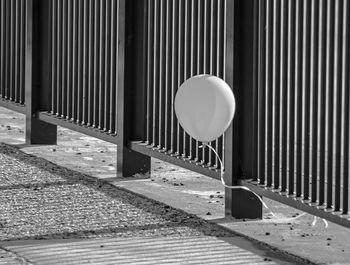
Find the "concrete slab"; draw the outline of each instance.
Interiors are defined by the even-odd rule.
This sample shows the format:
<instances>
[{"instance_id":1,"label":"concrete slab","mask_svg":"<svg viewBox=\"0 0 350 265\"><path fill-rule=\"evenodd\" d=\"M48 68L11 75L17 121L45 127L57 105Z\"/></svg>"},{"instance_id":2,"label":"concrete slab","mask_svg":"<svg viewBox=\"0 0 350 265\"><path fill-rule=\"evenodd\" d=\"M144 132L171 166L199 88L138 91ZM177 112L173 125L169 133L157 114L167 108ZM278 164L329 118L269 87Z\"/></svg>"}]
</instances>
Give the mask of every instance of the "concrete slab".
<instances>
[{"instance_id":1,"label":"concrete slab","mask_svg":"<svg viewBox=\"0 0 350 265\"><path fill-rule=\"evenodd\" d=\"M46 240L44 245L42 241L16 241L3 244L5 247L21 256L25 256L28 260L34 264L41 265L53 264L61 265L65 264L69 265L94 264L253 264L261 265L274 264L295 264L275 256L270 256L262 250L258 250L251 244L247 243L241 248L242 242L238 237L219 238L202 236L204 237L176 237L154 238L109 238L85 240ZM254 249L254 252L247 250L248 249Z\"/></svg>"}]
</instances>

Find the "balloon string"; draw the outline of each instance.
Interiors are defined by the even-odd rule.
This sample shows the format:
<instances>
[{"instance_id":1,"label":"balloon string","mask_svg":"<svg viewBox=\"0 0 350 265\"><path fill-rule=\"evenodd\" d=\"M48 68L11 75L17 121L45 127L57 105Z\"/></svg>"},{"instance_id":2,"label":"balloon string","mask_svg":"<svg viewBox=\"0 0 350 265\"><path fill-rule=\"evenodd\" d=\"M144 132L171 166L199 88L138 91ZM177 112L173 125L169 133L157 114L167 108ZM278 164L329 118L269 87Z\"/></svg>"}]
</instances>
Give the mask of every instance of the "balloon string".
<instances>
[{"instance_id":1,"label":"balloon string","mask_svg":"<svg viewBox=\"0 0 350 265\"><path fill-rule=\"evenodd\" d=\"M198 148L203 148L206 146L211 150L212 150L218 159L219 163L220 163L221 173L221 181L224 187L228 188L229 189L243 189L251 192L258 198L265 208L269 210L272 214L274 216L275 216L273 212L269 209L265 202L262 200L260 196L253 191L248 188L249 187L243 186L238 186L240 185L233 186L227 185L224 179L224 168L223 163L221 159L215 149L207 143L206 143L202 142L204 143Z\"/></svg>"}]
</instances>

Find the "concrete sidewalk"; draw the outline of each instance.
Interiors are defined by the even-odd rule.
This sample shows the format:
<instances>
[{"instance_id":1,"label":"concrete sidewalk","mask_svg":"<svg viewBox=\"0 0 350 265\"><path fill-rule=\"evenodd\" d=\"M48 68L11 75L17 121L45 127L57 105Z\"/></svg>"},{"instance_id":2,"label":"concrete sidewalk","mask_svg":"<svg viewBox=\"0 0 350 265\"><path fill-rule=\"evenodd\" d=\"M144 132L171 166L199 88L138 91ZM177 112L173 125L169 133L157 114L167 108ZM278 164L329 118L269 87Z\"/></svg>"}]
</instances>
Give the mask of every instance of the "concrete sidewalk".
<instances>
[{"instance_id":1,"label":"concrete sidewalk","mask_svg":"<svg viewBox=\"0 0 350 265\"><path fill-rule=\"evenodd\" d=\"M136 176L130 179L115 179L116 146L65 129L59 128L59 142L57 146L24 146L24 117L16 113L0 108L0 142L11 144L27 154L42 158L69 169L87 174L97 179L101 179L110 185L128 190L152 199L152 203L161 202L175 208L167 208L172 211L185 210L187 216L194 215L211 222L209 226L217 223L225 235L220 237L216 234L197 234L192 232L188 234L147 235L143 234L130 237L103 234L102 238L88 238L72 236L67 239L60 237L32 241L36 237L17 237L1 243L0 264L18 264L9 261L19 259L36 264L80 264L91 262L95 264L124 264L128 261L135 264L164 264L166 260L175 264L185 264L191 261L198 264L208 264L212 262L216 264L258 264L262 263L281 264L304 264L308 260L318 264L350 264L350 245L349 230L333 224L325 228L325 223L319 219L315 225L313 217L281 204L264 199L274 214L266 210L262 221L236 220L224 218L223 209L224 191L219 181L155 160L152 161L152 176ZM52 223L57 224L56 219L52 219ZM5 258L7 263L1 263ZM291 255L280 254L287 252Z\"/></svg>"}]
</instances>

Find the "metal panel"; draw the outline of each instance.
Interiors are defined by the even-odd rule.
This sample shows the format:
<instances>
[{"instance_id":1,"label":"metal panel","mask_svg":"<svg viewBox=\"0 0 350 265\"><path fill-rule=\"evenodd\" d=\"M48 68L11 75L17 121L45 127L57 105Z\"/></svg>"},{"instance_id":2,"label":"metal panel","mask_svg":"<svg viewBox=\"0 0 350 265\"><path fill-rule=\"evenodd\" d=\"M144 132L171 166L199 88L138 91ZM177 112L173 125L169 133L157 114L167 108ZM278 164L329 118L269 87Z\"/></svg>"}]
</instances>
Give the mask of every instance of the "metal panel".
<instances>
[{"instance_id":1,"label":"metal panel","mask_svg":"<svg viewBox=\"0 0 350 265\"><path fill-rule=\"evenodd\" d=\"M117 0L91 0L87 1L77 0L52 0L51 10L52 14L51 44L52 75L50 113L67 121L83 126L97 128L102 132L116 134L117 105L116 101L118 58L117 40L118 28L118 7Z\"/></svg>"},{"instance_id":2,"label":"metal panel","mask_svg":"<svg viewBox=\"0 0 350 265\"><path fill-rule=\"evenodd\" d=\"M259 124L258 129L259 148L257 156L259 168L256 180L266 188L301 201L306 204L338 214L344 214L340 219L328 217L339 223L348 226L348 222L342 222L341 218L347 218L349 199L349 98L349 35L349 2L344 0L298 0L294 1L260 0L257 3L259 9L256 15L256 43L258 51L256 58L258 68L256 72L258 103ZM285 201L285 197L273 196L277 200ZM324 215L317 212L322 210L313 209L316 215Z\"/></svg>"},{"instance_id":3,"label":"metal panel","mask_svg":"<svg viewBox=\"0 0 350 265\"><path fill-rule=\"evenodd\" d=\"M148 0L147 5L148 12L147 29L147 60L146 73L147 109L147 123L146 127L147 135L144 141L148 147L157 150L165 155L175 156L187 162L214 170L219 170L219 164L213 153L207 149L202 151L199 147L201 143L194 140L182 129L176 118L173 107L176 91L185 80L197 74L211 74L224 78L224 41L225 29L224 25L225 1L207 0L202 1L194 0L180 0L176 1ZM223 153L223 138L221 137L211 143L218 151L221 157Z\"/></svg>"},{"instance_id":4,"label":"metal panel","mask_svg":"<svg viewBox=\"0 0 350 265\"><path fill-rule=\"evenodd\" d=\"M24 105L24 79L25 57L24 51L25 47L25 29L26 25L25 18L26 0L2 0L0 4L0 98L16 104L16 106Z\"/></svg>"}]
</instances>

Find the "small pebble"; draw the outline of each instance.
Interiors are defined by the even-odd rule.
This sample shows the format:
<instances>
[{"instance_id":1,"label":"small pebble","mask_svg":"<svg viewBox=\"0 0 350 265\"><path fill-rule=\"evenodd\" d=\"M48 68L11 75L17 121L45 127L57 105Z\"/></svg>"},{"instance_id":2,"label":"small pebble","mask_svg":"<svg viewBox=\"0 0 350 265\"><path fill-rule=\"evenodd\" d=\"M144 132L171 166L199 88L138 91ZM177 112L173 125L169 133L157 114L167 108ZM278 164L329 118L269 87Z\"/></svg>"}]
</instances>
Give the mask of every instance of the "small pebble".
<instances>
[{"instance_id":1,"label":"small pebble","mask_svg":"<svg viewBox=\"0 0 350 265\"><path fill-rule=\"evenodd\" d=\"M270 235L270 233L268 232L266 232L265 235Z\"/></svg>"},{"instance_id":2,"label":"small pebble","mask_svg":"<svg viewBox=\"0 0 350 265\"><path fill-rule=\"evenodd\" d=\"M207 212L206 215L213 215L209 212Z\"/></svg>"},{"instance_id":3,"label":"small pebble","mask_svg":"<svg viewBox=\"0 0 350 265\"><path fill-rule=\"evenodd\" d=\"M327 241L332 240L331 238L327 238Z\"/></svg>"}]
</instances>

